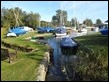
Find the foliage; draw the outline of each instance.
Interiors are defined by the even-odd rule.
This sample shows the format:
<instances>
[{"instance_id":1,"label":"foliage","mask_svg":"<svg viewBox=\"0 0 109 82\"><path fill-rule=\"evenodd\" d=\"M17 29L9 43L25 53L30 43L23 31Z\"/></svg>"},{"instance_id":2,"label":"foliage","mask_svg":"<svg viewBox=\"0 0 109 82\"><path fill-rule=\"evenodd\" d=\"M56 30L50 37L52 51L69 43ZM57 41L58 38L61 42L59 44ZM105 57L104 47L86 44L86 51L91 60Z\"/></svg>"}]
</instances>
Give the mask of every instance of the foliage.
<instances>
[{"instance_id":1,"label":"foliage","mask_svg":"<svg viewBox=\"0 0 109 82\"><path fill-rule=\"evenodd\" d=\"M58 18L54 15L52 18L52 24L55 26L57 26L58 22Z\"/></svg>"},{"instance_id":2,"label":"foliage","mask_svg":"<svg viewBox=\"0 0 109 82\"><path fill-rule=\"evenodd\" d=\"M83 81L107 81L108 79L108 45L107 47L108 43L108 37L106 36L104 36L100 34L96 34L91 35L78 37L75 39L81 43L78 54L78 56L80 60L80 61L77 67L76 68L76 72L78 73L78 77L80 77L79 79Z\"/></svg>"},{"instance_id":3,"label":"foliage","mask_svg":"<svg viewBox=\"0 0 109 82\"><path fill-rule=\"evenodd\" d=\"M39 26L40 14L31 12L27 14L25 11L21 11L23 10L17 7L13 8L15 9L12 8L8 9L2 8L1 13L2 13L1 18L1 26L4 27L7 25L5 24L10 24L6 26L8 27L6 28L12 28L18 26L28 26L33 28L34 29Z\"/></svg>"},{"instance_id":4,"label":"foliage","mask_svg":"<svg viewBox=\"0 0 109 82\"><path fill-rule=\"evenodd\" d=\"M77 26L75 27L79 28L79 23L76 18L72 18L71 21L71 26L73 27Z\"/></svg>"},{"instance_id":5,"label":"foliage","mask_svg":"<svg viewBox=\"0 0 109 82\"><path fill-rule=\"evenodd\" d=\"M36 27L39 27L39 19L40 15L38 14L36 14L32 12L28 14L25 19L26 25L32 27L34 29L36 29Z\"/></svg>"},{"instance_id":6,"label":"foliage","mask_svg":"<svg viewBox=\"0 0 109 82\"><path fill-rule=\"evenodd\" d=\"M102 22L99 18L98 20L97 18L96 23L98 25L102 24Z\"/></svg>"},{"instance_id":7,"label":"foliage","mask_svg":"<svg viewBox=\"0 0 109 82\"><path fill-rule=\"evenodd\" d=\"M59 9L57 10L56 11L56 16L55 14L52 18L52 24L57 26L62 25L67 23L67 11L64 11Z\"/></svg>"},{"instance_id":8,"label":"foliage","mask_svg":"<svg viewBox=\"0 0 109 82\"><path fill-rule=\"evenodd\" d=\"M41 27L47 26L47 22L45 21L41 21Z\"/></svg>"},{"instance_id":9,"label":"foliage","mask_svg":"<svg viewBox=\"0 0 109 82\"><path fill-rule=\"evenodd\" d=\"M92 20L91 19L87 19L83 21L83 25L84 24L88 26L92 26L93 24Z\"/></svg>"},{"instance_id":10,"label":"foliage","mask_svg":"<svg viewBox=\"0 0 109 82\"><path fill-rule=\"evenodd\" d=\"M65 25L66 27L70 27L71 26L71 22L69 21L67 21Z\"/></svg>"}]
</instances>

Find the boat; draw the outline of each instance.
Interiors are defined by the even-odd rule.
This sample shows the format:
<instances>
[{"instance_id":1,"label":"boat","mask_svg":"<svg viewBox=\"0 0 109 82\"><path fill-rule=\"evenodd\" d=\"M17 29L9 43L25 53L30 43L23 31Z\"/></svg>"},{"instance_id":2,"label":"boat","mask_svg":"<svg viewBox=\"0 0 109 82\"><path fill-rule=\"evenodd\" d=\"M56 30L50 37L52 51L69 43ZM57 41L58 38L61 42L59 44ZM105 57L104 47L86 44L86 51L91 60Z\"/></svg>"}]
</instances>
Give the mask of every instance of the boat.
<instances>
[{"instance_id":1,"label":"boat","mask_svg":"<svg viewBox=\"0 0 109 82\"><path fill-rule=\"evenodd\" d=\"M87 33L87 29L85 28L83 28L79 30L78 31L79 35L78 33L79 36L84 35L88 34Z\"/></svg>"},{"instance_id":2,"label":"boat","mask_svg":"<svg viewBox=\"0 0 109 82\"><path fill-rule=\"evenodd\" d=\"M33 30L34 29L27 26L22 27L24 28L24 30L28 32L33 31Z\"/></svg>"},{"instance_id":3,"label":"boat","mask_svg":"<svg viewBox=\"0 0 109 82\"><path fill-rule=\"evenodd\" d=\"M11 32L12 33L8 33L7 36L7 37L11 36L9 37L16 37L17 35L16 34Z\"/></svg>"},{"instance_id":4,"label":"boat","mask_svg":"<svg viewBox=\"0 0 109 82\"><path fill-rule=\"evenodd\" d=\"M67 54L72 55L70 54L76 55L78 48L79 45L78 44L75 40L71 40L73 39L69 37L65 37L61 39L63 40L60 41L60 46L62 53L63 54Z\"/></svg>"},{"instance_id":5,"label":"boat","mask_svg":"<svg viewBox=\"0 0 109 82\"><path fill-rule=\"evenodd\" d=\"M50 27L39 27L37 29L39 34L40 33L52 33L56 30L54 28Z\"/></svg>"},{"instance_id":6,"label":"boat","mask_svg":"<svg viewBox=\"0 0 109 82\"><path fill-rule=\"evenodd\" d=\"M99 30L102 35L108 35L108 21L108 20L104 22L106 23L101 24L99 27L100 30Z\"/></svg>"},{"instance_id":7,"label":"boat","mask_svg":"<svg viewBox=\"0 0 109 82\"><path fill-rule=\"evenodd\" d=\"M27 31L22 27L17 27L12 29L11 30L10 28L9 33L14 33L18 36L21 35L26 34Z\"/></svg>"},{"instance_id":8,"label":"boat","mask_svg":"<svg viewBox=\"0 0 109 82\"><path fill-rule=\"evenodd\" d=\"M55 29L52 27L44 27L45 31L48 33L53 33Z\"/></svg>"},{"instance_id":9,"label":"boat","mask_svg":"<svg viewBox=\"0 0 109 82\"><path fill-rule=\"evenodd\" d=\"M66 31L67 32L65 28L61 27L57 27L55 31L55 36L57 37L66 36L67 35Z\"/></svg>"},{"instance_id":10,"label":"boat","mask_svg":"<svg viewBox=\"0 0 109 82\"><path fill-rule=\"evenodd\" d=\"M108 29L100 29L100 33L103 35L108 35Z\"/></svg>"},{"instance_id":11,"label":"boat","mask_svg":"<svg viewBox=\"0 0 109 82\"><path fill-rule=\"evenodd\" d=\"M37 29L38 33L45 33L47 31L43 28L45 27L38 27Z\"/></svg>"}]
</instances>

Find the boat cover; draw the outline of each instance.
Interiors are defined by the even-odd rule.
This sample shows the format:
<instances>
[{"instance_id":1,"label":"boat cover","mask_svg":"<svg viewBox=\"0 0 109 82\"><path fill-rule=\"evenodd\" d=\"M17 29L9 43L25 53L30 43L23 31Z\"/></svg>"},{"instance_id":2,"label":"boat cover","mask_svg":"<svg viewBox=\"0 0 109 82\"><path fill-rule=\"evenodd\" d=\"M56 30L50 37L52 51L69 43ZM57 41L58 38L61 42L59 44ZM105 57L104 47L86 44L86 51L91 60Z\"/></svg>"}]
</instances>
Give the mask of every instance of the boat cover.
<instances>
[{"instance_id":1,"label":"boat cover","mask_svg":"<svg viewBox=\"0 0 109 82\"><path fill-rule=\"evenodd\" d=\"M13 29L8 30L10 31L8 32L15 33L17 35L25 34L27 31L22 27L17 27Z\"/></svg>"},{"instance_id":2,"label":"boat cover","mask_svg":"<svg viewBox=\"0 0 109 82\"><path fill-rule=\"evenodd\" d=\"M71 47L77 46L77 43L70 38L69 37L65 37L61 39L63 40L60 41L60 46Z\"/></svg>"},{"instance_id":3,"label":"boat cover","mask_svg":"<svg viewBox=\"0 0 109 82\"><path fill-rule=\"evenodd\" d=\"M103 35L108 35L108 29L100 29L100 33Z\"/></svg>"},{"instance_id":4,"label":"boat cover","mask_svg":"<svg viewBox=\"0 0 109 82\"><path fill-rule=\"evenodd\" d=\"M56 29L56 33L60 33L61 34L66 33L66 29L64 28L60 28L62 27Z\"/></svg>"}]
</instances>

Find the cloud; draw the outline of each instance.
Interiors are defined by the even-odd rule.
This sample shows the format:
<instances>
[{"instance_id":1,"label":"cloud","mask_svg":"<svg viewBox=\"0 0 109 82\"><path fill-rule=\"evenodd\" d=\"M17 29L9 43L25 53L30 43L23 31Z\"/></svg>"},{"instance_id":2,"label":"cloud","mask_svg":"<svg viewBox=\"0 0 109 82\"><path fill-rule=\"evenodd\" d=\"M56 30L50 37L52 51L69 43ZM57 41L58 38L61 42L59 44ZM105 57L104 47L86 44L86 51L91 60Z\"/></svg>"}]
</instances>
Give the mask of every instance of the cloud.
<instances>
[{"instance_id":1,"label":"cloud","mask_svg":"<svg viewBox=\"0 0 109 82\"><path fill-rule=\"evenodd\" d=\"M84 8L89 10L92 9L90 10L95 10L96 9L97 11L98 8L103 6L104 5L108 5L108 1L61 1L60 4L62 9L67 10L76 10L74 11Z\"/></svg>"},{"instance_id":2,"label":"cloud","mask_svg":"<svg viewBox=\"0 0 109 82\"><path fill-rule=\"evenodd\" d=\"M61 8L62 8L66 10L69 10L76 9L82 6L83 5L85 5L91 2L89 1L62 1L60 2Z\"/></svg>"},{"instance_id":3,"label":"cloud","mask_svg":"<svg viewBox=\"0 0 109 82\"><path fill-rule=\"evenodd\" d=\"M81 14L86 16L86 17L90 15L90 16L96 14L100 14L104 12L106 13L107 10L108 12L108 1L61 1L60 4L61 5L63 10L69 11L73 13L73 15L77 16L77 14L80 14L81 16Z\"/></svg>"},{"instance_id":4,"label":"cloud","mask_svg":"<svg viewBox=\"0 0 109 82\"><path fill-rule=\"evenodd\" d=\"M72 15L74 18L74 16L81 20L84 20L86 18L93 18L91 19L97 18L101 18L102 14L103 16L106 15L108 16L108 1L66 1L68 2L64 1L61 1L60 3L62 7L62 9L67 11L71 13L68 14L69 17L70 15L69 21L71 17L72 19Z\"/></svg>"}]
</instances>

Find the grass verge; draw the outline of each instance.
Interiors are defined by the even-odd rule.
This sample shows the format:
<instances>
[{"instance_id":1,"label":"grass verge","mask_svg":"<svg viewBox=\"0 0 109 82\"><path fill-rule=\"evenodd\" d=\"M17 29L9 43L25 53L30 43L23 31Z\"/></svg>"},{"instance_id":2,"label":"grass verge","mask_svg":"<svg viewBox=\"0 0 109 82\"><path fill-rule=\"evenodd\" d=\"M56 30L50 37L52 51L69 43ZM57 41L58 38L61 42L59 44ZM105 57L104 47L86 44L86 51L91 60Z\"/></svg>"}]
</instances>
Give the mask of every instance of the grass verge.
<instances>
[{"instance_id":1,"label":"grass verge","mask_svg":"<svg viewBox=\"0 0 109 82\"><path fill-rule=\"evenodd\" d=\"M98 33L98 34L89 35L87 36L83 36L75 38L75 40L76 40L81 44L78 52L78 56L80 59L80 61L76 68L76 71L80 80L85 81L107 81L108 79L108 36L104 36Z\"/></svg>"},{"instance_id":2,"label":"grass verge","mask_svg":"<svg viewBox=\"0 0 109 82\"><path fill-rule=\"evenodd\" d=\"M47 48L47 46L41 44L35 43L37 42L32 42L28 40L25 40L25 38L35 36L39 36L39 34L35 32L31 32L26 34L15 38L15 37L6 38L2 38L2 40L8 43L13 44L19 45L22 46L31 47L35 49L36 48L38 48L38 51L37 51L30 53L25 52L17 51L17 57L16 62L15 62L11 64L9 63L9 59L1 60L1 81L35 81L37 76L36 77L37 73L37 67L38 67L40 63L43 58L44 55L43 55L45 52ZM4 47L6 46L1 45L2 48L6 48L10 51L8 52L14 52L15 50L10 48ZM43 36L48 37L52 35L50 34L40 34L40 36Z\"/></svg>"}]
</instances>

